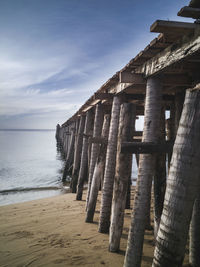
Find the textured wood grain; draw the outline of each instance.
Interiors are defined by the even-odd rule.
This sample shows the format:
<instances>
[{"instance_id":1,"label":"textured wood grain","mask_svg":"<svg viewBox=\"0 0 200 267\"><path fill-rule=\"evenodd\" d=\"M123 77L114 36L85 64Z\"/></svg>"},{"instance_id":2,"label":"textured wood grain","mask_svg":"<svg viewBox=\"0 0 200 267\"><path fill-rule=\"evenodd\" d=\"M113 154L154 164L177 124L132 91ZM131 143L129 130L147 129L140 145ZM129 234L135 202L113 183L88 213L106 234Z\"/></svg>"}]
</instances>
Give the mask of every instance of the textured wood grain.
<instances>
[{"instance_id":1,"label":"textured wood grain","mask_svg":"<svg viewBox=\"0 0 200 267\"><path fill-rule=\"evenodd\" d=\"M117 144L118 128L119 124L119 120L120 108L121 100L119 96L115 96L113 99L113 103L111 115L111 119L109 133L107 150L106 157L106 161L104 177L103 188L101 203L100 215L99 226L99 232L106 233L109 231L110 223L111 208L113 191L113 187L115 171L116 160Z\"/></svg>"},{"instance_id":2,"label":"textured wood grain","mask_svg":"<svg viewBox=\"0 0 200 267\"><path fill-rule=\"evenodd\" d=\"M120 117L118 138L117 153L116 167L114 184L114 188L112 206L112 211L109 240L109 250L112 252L116 252L119 250L121 237L123 228L124 217L124 213L126 202L126 198L129 180L130 178L130 171L132 167L132 154L125 154L121 153L121 142L131 140L132 138L135 127L136 107L132 104L125 103L121 105Z\"/></svg>"},{"instance_id":3,"label":"textured wood grain","mask_svg":"<svg viewBox=\"0 0 200 267\"><path fill-rule=\"evenodd\" d=\"M152 178L153 178L155 166L155 155L140 155L139 160L139 167L137 183L136 192L134 202L134 206L132 214L131 225L129 231L128 241L124 264L124 267L139 267L141 263L142 251L143 247L144 233L147 219L149 215L149 211L151 195ZM143 136L143 142L157 142L159 137L160 118L161 108L161 99L162 85L159 78L149 78L147 81L146 97L145 106L145 114Z\"/></svg>"},{"instance_id":4,"label":"textured wood grain","mask_svg":"<svg viewBox=\"0 0 200 267\"><path fill-rule=\"evenodd\" d=\"M175 142L173 152L169 174L167 181L167 185L162 216L156 242L156 246L154 256L153 266L165 267L170 266L174 267L177 266L182 266L188 234L190 222L192 214L193 206L195 200L199 189L200 165L200 93L199 88L195 90L188 90L186 94L184 105Z\"/></svg>"}]
</instances>

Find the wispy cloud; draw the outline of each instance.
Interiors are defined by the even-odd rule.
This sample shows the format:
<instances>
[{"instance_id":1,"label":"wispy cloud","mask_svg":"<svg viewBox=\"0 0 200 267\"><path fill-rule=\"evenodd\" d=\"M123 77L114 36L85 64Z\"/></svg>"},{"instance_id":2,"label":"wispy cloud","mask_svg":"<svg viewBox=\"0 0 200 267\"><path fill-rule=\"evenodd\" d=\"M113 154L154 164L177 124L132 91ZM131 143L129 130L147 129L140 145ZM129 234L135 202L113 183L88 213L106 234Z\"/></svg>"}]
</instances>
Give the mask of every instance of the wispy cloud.
<instances>
[{"instance_id":1,"label":"wispy cloud","mask_svg":"<svg viewBox=\"0 0 200 267\"><path fill-rule=\"evenodd\" d=\"M0 29L1 33L0 52L0 127L16 128L54 128L57 122L62 123L74 113L87 99L96 90L109 78L149 43L155 34L149 34L149 26L156 19L172 19L178 8L189 2L185 0L181 4L170 0L164 5L159 1L150 2L146 0L138 2L129 0L125 0L122 5L121 0L111 1L92 1L88 0L82 1L48 0L48 5L45 1L31 0L27 6L27 0L14 1L8 0L3 2L0 12Z\"/></svg>"}]
</instances>

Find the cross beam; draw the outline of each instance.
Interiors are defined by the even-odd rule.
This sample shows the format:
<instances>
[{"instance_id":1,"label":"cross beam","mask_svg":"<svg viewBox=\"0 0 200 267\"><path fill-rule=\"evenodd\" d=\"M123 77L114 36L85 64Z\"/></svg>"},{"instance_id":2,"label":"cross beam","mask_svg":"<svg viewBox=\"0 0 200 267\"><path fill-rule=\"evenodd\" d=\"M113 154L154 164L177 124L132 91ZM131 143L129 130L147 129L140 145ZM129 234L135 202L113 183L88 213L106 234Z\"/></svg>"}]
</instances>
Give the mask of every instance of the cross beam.
<instances>
[{"instance_id":1,"label":"cross beam","mask_svg":"<svg viewBox=\"0 0 200 267\"><path fill-rule=\"evenodd\" d=\"M150 30L152 32L163 33L176 34L180 36L181 35L187 34L194 31L194 30L199 26L193 23L182 22L174 21L157 20L151 25Z\"/></svg>"},{"instance_id":2,"label":"cross beam","mask_svg":"<svg viewBox=\"0 0 200 267\"><path fill-rule=\"evenodd\" d=\"M121 153L141 154L145 154L162 153L166 153L170 152L173 148L173 146L174 142L168 141L167 141L163 143L142 142L123 142L121 145Z\"/></svg>"},{"instance_id":3,"label":"cross beam","mask_svg":"<svg viewBox=\"0 0 200 267\"><path fill-rule=\"evenodd\" d=\"M195 19L199 19L200 17L200 8L194 8L186 6L184 7L179 11L177 15L183 17L187 17Z\"/></svg>"}]
</instances>

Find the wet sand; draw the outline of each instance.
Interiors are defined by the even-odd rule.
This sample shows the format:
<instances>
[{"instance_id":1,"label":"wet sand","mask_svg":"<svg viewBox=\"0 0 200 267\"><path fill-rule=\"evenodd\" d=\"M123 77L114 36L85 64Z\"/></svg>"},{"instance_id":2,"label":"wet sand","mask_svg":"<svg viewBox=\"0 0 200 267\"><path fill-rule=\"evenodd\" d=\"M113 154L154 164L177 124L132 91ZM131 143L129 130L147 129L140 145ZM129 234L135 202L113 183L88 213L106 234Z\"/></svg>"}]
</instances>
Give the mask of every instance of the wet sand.
<instances>
[{"instance_id":1,"label":"wet sand","mask_svg":"<svg viewBox=\"0 0 200 267\"><path fill-rule=\"evenodd\" d=\"M47 266L102 266L119 267L123 266L124 256L127 242L128 230L130 222L131 210L126 210L125 218L124 229L121 241L121 249L119 253L112 253L108 252L108 235L98 233L99 204L95 214L94 223L90 224L84 222L85 218L85 191L82 201L75 201L75 195L70 193L64 195L22 203L9 205L0 207L0 266L4 267ZM151 266L153 251L153 231L146 231L144 243L144 249L142 267Z\"/></svg>"}]
</instances>

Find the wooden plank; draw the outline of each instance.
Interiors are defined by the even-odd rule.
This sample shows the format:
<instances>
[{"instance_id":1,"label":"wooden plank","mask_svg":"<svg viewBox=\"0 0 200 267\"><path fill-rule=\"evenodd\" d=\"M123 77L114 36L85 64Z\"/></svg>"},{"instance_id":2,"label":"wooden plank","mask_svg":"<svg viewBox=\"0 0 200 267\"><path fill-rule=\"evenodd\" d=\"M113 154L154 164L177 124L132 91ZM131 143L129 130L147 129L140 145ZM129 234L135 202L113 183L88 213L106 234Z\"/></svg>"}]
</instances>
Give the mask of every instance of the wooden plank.
<instances>
[{"instance_id":1,"label":"wooden plank","mask_svg":"<svg viewBox=\"0 0 200 267\"><path fill-rule=\"evenodd\" d=\"M173 142L166 141L165 143L161 143L145 142L123 142L121 145L121 153L127 153L139 154L143 154L162 153L167 153L172 150L173 146Z\"/></svg>"},{"instance_id":2,"label":"wooden plank","mask_svg":"<svg viewBox=\"0 0 200 267\"><path fill-rule=\"evenodd\" d=\"M141 84L145 84L146 82L142 75L141 74L133 73L129 72L131 71L122 71L124 72L120 72L119 75L119 82L122 83L128 83Z\"/></svg>"},{"instance_id":3,"label":"wooden plank","mask_svg":"<svg viewBox=\"0 0 200 267\"><path fill-rule=\"evenodd\" d=\"M151 25L150 30L151 32L164 33L176 34L181 35L187 34L193 32L198 26L197 24L184 22L172 21L157 20Z\"/></svg>"},{"instance_id":4,"label":"wooden plank","mask_svg":"<svg viewBox=\"0 0 200 267\"><path fill-rule=\"evenodd\" d=\"M187 17L195 19L199 19L200 17L200 8L194 8L186 6L184 7L179 11L177 15L183 17Z\"/></svg>"},{"instance_id":5,"label":"wooden plank","mask_svg":"<svg viewBox=\"0 0 200 267\"><path fill-rule=\"evenodd\" d=\"M146 77L153 75L166 69L167 67L171 66L175 63L177 63L186 58L193 55L198 51L200 51L200 36L197 31L197 34L191 39L188 40L190 41L185 41L185 37L174 45L175 44L173 44L157 55L151 59L146 62L141 66L136 69L135 72L139 73L143 73Z\"/></svg>"}]
</instances>

